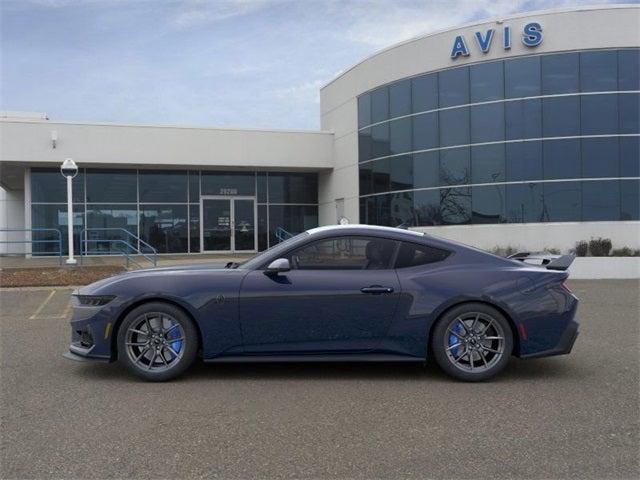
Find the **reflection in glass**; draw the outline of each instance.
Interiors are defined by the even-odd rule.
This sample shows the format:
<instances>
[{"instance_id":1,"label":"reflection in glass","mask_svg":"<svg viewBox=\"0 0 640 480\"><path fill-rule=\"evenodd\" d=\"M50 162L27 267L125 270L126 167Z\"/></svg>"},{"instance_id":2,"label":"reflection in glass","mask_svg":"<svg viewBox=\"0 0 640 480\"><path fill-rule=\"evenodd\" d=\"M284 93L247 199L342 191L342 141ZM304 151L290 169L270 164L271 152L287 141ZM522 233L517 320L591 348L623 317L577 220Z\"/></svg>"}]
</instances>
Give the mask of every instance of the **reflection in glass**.
<instances>
[{"instance_id":1,"label":"reflection in glass","mask_svg":"<svg viewBox=\"0 0 640 480\"><path fill-rule=\"evenodd\" d=\"M519 142L509 143L505 144L506 156L505 164L506 168L506 181L539 180L543 178L542 145L542 141L536 141L534 142Z\"/></svg>"},{"instance_id":2,"label":"reflection in glass","mask_svg":"<svg viewBox=\"0 0 640 480\"><path fill-rule=\"evenodd\" d=\"M369 125L371 122L371 99L369 94L362 94L358 99L358 127L360 128Z\"/></svg>"},{"instance_id":3,"label":"reflection in glass","mask_svg":"<svg viewBox=\"0 0 640 480\"><path fill-rule=\"evenodd\" d=\"M543 137L574 136L580 135L580 98L576 96L565 97L547 98L543 99Z\"/></svg>"},{"instance_id":4,"label":"reflection in glass","mask_svg":"<svg viewBox=\"0 0 640 480\"><path fill-rule=\"evenodd\" d=\"M112 203L137 202L137 172L134 170L87 170L87 178L86 182L87 194L87 202L96 203Z\"/></svg>"},{"instance_id":5,"label":"reflection in glass","mask_svg":"<svg viewBox=\"0 0 640 480\"><path fill-rule=\"evenodd\" d=\"M505 134L504 103L496 103L492 104L471 106L471 143L479 143L504 140Z\"/></svg>"},{"instance_id":6,"label":"reflection in glass","mask_svg":"<svg viewBox=\"0 0 640 480\"><path fill-rule=\"evenodd\" d=\"M454 149L444 150L440 151L440 185L459 185L468 184L470 180L470 151L469 147L463 147Z\"/></svg>"},{"instance_id":7,"label":"reflection in glass","mask_svg":"<svg viewBox=\"0 0 640 480\"><path fill-rule=\"evenodd\" d=\"M593 51L589 52L580 52L580 86L582 92L609 91L613 91L617 90L618 82L618 60L616 51Z\"/></svg>"},{"instance_id":8,"label":"reflection in glass","mask_svg":"<svg viewBox=\"0 0 640 480\"><path fill-rule=\"evenodd\" d=\"M122 230L125 230L138 237L138 214L136 205L87 205L87 229L97 228L106 230L89 230L87 233L88 240L100 239L105 241L88 242L88 249L97 254L108 254L113 253L118 254L123 251L131 251L137 248L137 245L133 244L133 238ZM126 243L132 244L130 248Z\"/></svg>"},{"instance_id":9,"label":"reflection in glass","mask_svg":"<svg viewBox=\"0 0 640 480\"><path fill-rule=\"evenodd\" d=\"M270 172L268 178L269 202L274 203L317 203L318 193L318 177L316 173L282 173Z\"/></svg>"},{"instance_id":10,"label":"reflection in glass","mask_svg":"<svg viewBox=\"0 0 640 480\"><path fill-rule=\"evenodd\" d=\"M513 101L505 103L505 135L507 140L517 139L538 138L542 137L542 103L541 99L525 100Z\"/></svg>"},{"instance_id":11,"label":"reflection in glass","mask_svg":"<svg viewBox=\"0 0 640 480\"><path fill-rule=\"evenodd\" d=\"M471 223L476 224L490 224L503 223L505 220L505 213L506 209L505 200L505 189L504 185L490 185L486 186L472 187L472 216Z\"/></svg>"},{"instance_id":12,"label":"reflection in glass","mask_svg":"<svg viewBox=\"0 0 640 480\"><path fill-rule=\"evenodd\" d=\"M536 96L540 95L541 90L540 79L540 56L532 56L532 57L509 60L505 62L505 98L514 98Z\"/></svg>"},{"instance_id":13,"label":"reflection in glass","mask_svg":"<svg viewBox=\"0 0 640 480\"><path fill-rule=\"evenodd\" d=\"M200 252L200 204L189 204L189 224L190 246L190 253L196 253Z\"/></svg>"},{"instance_id":14,"label":"reflection in glass","mask_svg":"<svg viewBox=\"0 0 640 480\"><path fill-rule=\"evenodd\" d=\"M360 195L367 195L373 192L372 174L373 164L375 162L368 162L360 165L359 170L359 191Z\"/></svg>"},{"instance_id":15,"label":"reflection in glass","mask_svg":"<svg viewBox=\"0 0 640 480\"><path fill-rule=\"evenodd\" d=\"M574 182L551 182L543 184L544 196L544 203L543 222L581 221L581 182L572 181Z\"/></svg>"},{"instance_id":16,"label":"reflection in glass","mask_svg":"<svg viewBox=\"0 0 640 480\"><path fill-rule=\"evenodd\" d=\"M189 181L189 201L193 203L194 202L200 202L200 171L188 171Z\"/></svg>"},{"instance_id":17,"label":"reflection in glass","mask_svg":"<svg viewBox=\"0 0 640 480\"><path fill-rule=\"evenodd\" d=\"M415 216L415 226L426 226L441 225L443 222L440 207L440 192L437 188L433 190L422 190L413 192L413 197Z\"/></svg>"},{"instance_id":18,"label":"reflection in glass","mask_svg":"<svg viewBox=\"0 0 640 480\"><path fill-rule=\"evenodd\" d=\"M470 143L469 119L469 107L439 111L440 143L440 147L460 145L465 145Z\"/></svg>"},{"instance_id":19,"label":"reflection in glass","mask_svg":"<svg viewBox=\"0 0 640 480\"><path fill-rule=\"evenodd\" d=\"M156 203L160 202L181 203L187 202L188 179L186 171L151 171L139 170L139 188L140 202L152 202Z\"/></svg>"},{"instance_id":20,"label":"reflection in glass","mask_svg":"<svg viewBox=\"0 0 640 480\"><path fill-rule=\"evenodd\" d=\"M258 172L256 177L257 193L257 203L267 203L267 184L268 186L267 177L267 172Z\"/></svg>"},{"instance_id":21,"label":"reflection in glass","mask_svg":"<svg viewBox=\"0 0 640 480\"><path fill-rule=\"evenodd\" d=\"M497 144L495 145L488 145L471 147L471 168L472 176L471 183L488 183L503 182L505 179L505 144Z\"/></svg>"},{"instance_id":22,"label":"reflection in glass","mask_svg":"<svg viewBox=\"0 0 640 480\"><path fill-rule=\"evenodd\" d=\"M607 137L603 138L582 138L582 175L584 178L607 177L619 177L619 152L618 137Z\"/></svg>"},{"instance_id":23,"label":"reflection in glass","mask_svg":"<svg viewBox=\"0 0 640 480\"><path fill-rule=\"evenodd\" d=\"M581 97L581 131L582 135L610 134L614 134L618 132L618 96L614 94L606 95L587 95Z\"/></svg>"},{"instance_id":24,"label":"reflection in glass","mask_svg":"<svg viewBox=\"0 0 640 480\"><path fill-rule=\"evenodd\" d=\"M412 118L413 136L413 151L421 150L437 148L439 146L438 117L438 113L434 112L425 114L417 115Z\"/></svg>"},{"instance_id":25,"label":"reflection in glass","mask_svg":"<svg viewBox=\"0 0 640 480\"><path fill-rule=\"evenodd\" d=\"M506 212L508 223L520 223L541 222L543 218L543 208L542 197L543 199L542 184L528 183L526 184L516 184L506 185L506 203L507 207Z\"/></svg>"},{"instance_id":26,"label":"reflection in glass","mask_svg":"<svg viewBox=\"0 0 640 480\"><path fill-rule=\"evenodd\" d=\"M620 180L621 198L621 220L640 220L640 180Z\"/></svg>"},{"instance_id":27,"label":"reflection in glass","mask_svg":"<svg viewBox=\"0 0 640 480\"><path fill-rule=\"evenodd\" d=\"M466 187L464 188L450 188L440 189L440 208L443 225L457 225L470 223L471 219L471 188Z\"/></svg>"},{"instance_id":28,"label":"reflection in glass","mask_svg":"<svg viewBox=\"0 0 640 480\"><path fill-rule=\"evenodd\" d=\"M267 209L267 205L258 205L258 220L257 218L258 226L258 251L265 251L268 247L268 226Z\"/></svg>"},{"instance_id":29,"label":"reflection in glass","mask_svg":"<svg viewBox=\"0 0 640 480\"><path fill-rule=\"evenodd\" d=\"M470 99L471 103L495 100L504 98L504 82L503 61L482 63L470 66Z\"/></svg>"},{"instance_id":30,"label":"reflection in glass","mask_svg":"<svg viewBox=\"0 0 640 480\"><path fill-rule=\"evenodd\" d=\"M620 143L620 177L640 177L640 137L623 137L619 139Z\"/></svg>"},{"instance_id":31,"label":"reflection in glass","mask_svg":"<svg viewBox=\"0 0 640 480\"><path fill-rule=\"evenodd\" d=\"M439 72L439 108L465 104L469 103L469 67L462 67Z\"/></svg>"},{"instance_id":32,"label":"reflection in glass","mask_svg":"<svg viewBox=\"0 0 640 480\"><path fill-rule=\"evenodd\" d=\"M382 192L386 192L391 190L390 179L390 159L382 159L373 162L372 170L373 182L373 189L374 193Z\"/></svg>"},{"instance_id":33,"label":"reflection in glass","mask_svg":"<svg viewBox=\"0 0 640 480\"><path fill-rule=\"evenodd\" d=\"M59 169L45 169L31 168L31 202L54 203L67 203L66 177L63 177ZM79 169L78 174L72 179L73 203L84 203L84 169Z\"/></svg>"},{"instance_id":34,"label":"reflection in glass","mask_svg":"<svg viewBox=\"0 0 640 480\"><path fill-rule=\"evenodd\" d=\"M397 190L413 189L413 159L411 155L404 155L389 159L391 177L390 180L391 182L390 189L394 191Z\"/></svg>"},{"instance_id":35,"label":"reflection in glass","mask_svg":"<svg viewBox=\"0 0 640 480\"><path fill-rule=\"evenodd\" d=\"M233 224L234 232L234 247L236 251L249 250L255 250L255 221L254 200L234 199L234 220Z\"/></svg>"},{"instance_id":36,"label":"reflection in glass","mask_svg":"<svg viewBox=\"0 0 640 480\"><path fill-rule=\"evenodd\" d=\"M377 125L371 128L371 138L372 150L371 157L374 158L390 155L389 134L389 126L388 122L383 124Z\"/></svg>"},{"instance_id":37,"label":"reflection in glass","mask_svg":"<svg viewBox=\"0 0 640 480\"><path fill-rule=\"evenodd\" d=\"M409 117L399 119L390 122L390 153L393 154L405 153L411 151L412 147L412 119Z\"/></svg>"},{"instance_id":38,"label":"reflection in glass","mask_svg":"<svg viewBox=\"0 0 640 480\"><path fill-rule=\"evenodd\" d=\"M548 140L543 143L543 170L545 179L578 178L581 176L580 145L580 139L563 139L561 140Z\"/></svg>"},{"instance_id":39,"label":"reflection in glass","mask_svg":"<svg viewBox=\"0 0 640 480\"><path fill-rule=\"evenodd\" d=\"M424 75L411 79L412 96L412 109L413 113L422 112L438 108L438 76L436 73L433 74Z\"/></svg>"},{"instance_id":40,"label":"reflection in glass","mask_svg":"<svg viewBox=\"0 0 640 480\"><path fill-rule=\"evenodd\" d=\"M623 91L630 90L640 90L640 49L618 50L618 89Z\"/></svg>"},{"instance_id":41,"label":"reflection in glass","mask_svg":"<svg viewBox=\"0 0 640 480\"><path fill-rule=\"evenodd\" d=\"M381 87L370 93L371 103L371 123L375 123L389 119L389 100L388 87Z\"/></svg>"},{"instance_id":42,"label":"reflection in glass","mask_svg":"<svg viewBox=\"0 0 640 480\"><path fill-rule=\"evenodd\" d=\"M434 187L439 185L439 151L428 152L418 153L413 155L413 167L414 177L413 181L416 188Z\"/></svg>"},{"instance_id":43,"label":"reflection in glass","mask_svg":"<svg viewBox=\"0 0 640 480\"><path fill-rule=\"evenodd\" d=\"M358 157L360 162L368 160L372 158L372 147L371 128L367 128L362 130L358 132L358 151L359 149Z\"/></svg>"},{"instance_id":44,"label":"reflection in glass","mask_svg":"<svg viewBox=\"0 0 640 480\"><path fill-rule=\"evenodd\" d=\"M542 85L542 95L579 92L579 57L578 53L562 53L564 54L545 55L541 57Z\"/></svg>"},{"instance_id":45,"label":"reflection in glass","mask_svg":"<svg viewBox=\"0 0 640 480\"><path fill-rule=\"evenodd\" d=\"M582 182L582 221L608 221L620 220L620 194L619 181L614 180L612 181L590 181Z\"/></svg>"},{"instance_id":46,"label":"reflection in glass","mask_svg":"<svg viewBox=\"0 0 640 480\"><path fill-rule=\"evenodd\" d=\"M188 230L187 205L141 205L140 214L140 238L151 245L160 253L188 253Z\"/></svg>"},{"instance_id":47,"label":"reflection in glass","mask_svg":"<svg viewBox=\"0 0 640 480\"><path fill-rule=\"evenodd\" d=\"M411 113L411 81L407 79L394 83L389 87L390 113L390 118L407 115Z\"/></svg>"},{"instance_id":48,"label":"reflection in glass","mask_svg":"<svg viewBox=\"0 0 640 480\"><path fill-rule=\"evenodd\" d=\"M269 245L272 246L278 243L282 237L278 232L283 231L293 235L318 226L318 206L287 205L269 205Z\"/></svg>"},{"instance_id":49,"label":"reflection in glass","mask_svg":"<svg viewBox=\"0 0 640 480\"><path fill-rule=\"evenodd\" d=\"M619 133L624 134L636 134L640 133L640 123L639 119L640 115L640 94L618 94L619 100L620 126Z\"/></svg>"},{"instance_id":50,"label":"reflection in glass","mask_svg":"<svg viewBox=\"0 0 640 480\"><path fill-rule=\"evenodd\" d=\"M202 230L203 234L203 251L231 251L231 200L223 199L219 200L203 199L203 206Z\"/></svg>"},{"instance_id":51,"label":"reflection in glass","mask_svg":"<svg viewBox=\"0 0 640 480\"><path fill-rule=\"evenodd\" d=\"M57 240L62 239L62 255L68 255L68 239L67 232L68 224L66 204L60 205L54 205L32 204L31 209L31 220L33 229L58 229L60 234L48 231L32 232L32 254L37 255L58 254L60 246ZM84 206L80 204L73 204L74 246L74 252L80 256L80 235L81 231L84 227ZM9 251L18 251L16 245L21 247L21 244L9 244ZM7 237L7 240L17 240L19 238ZM60 173L56 172L58 176L62 177Z\"/></svg>"}]
</instances>

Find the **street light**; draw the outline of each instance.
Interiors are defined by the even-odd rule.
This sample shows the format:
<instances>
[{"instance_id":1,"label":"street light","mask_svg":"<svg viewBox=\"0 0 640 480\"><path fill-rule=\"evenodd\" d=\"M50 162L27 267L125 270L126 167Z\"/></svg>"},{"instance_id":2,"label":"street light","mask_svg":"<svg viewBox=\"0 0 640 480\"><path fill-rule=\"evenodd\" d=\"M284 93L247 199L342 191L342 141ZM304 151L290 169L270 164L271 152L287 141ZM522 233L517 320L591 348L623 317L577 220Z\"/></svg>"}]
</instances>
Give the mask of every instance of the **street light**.
<instances>
[{"instance_id":1,"label":"street light","mask_svg":"<svg viewBox=\"0 0 640 480\"><path fill-rule=\"evenodd\" d=\"M67 208L68 230L68 240L69 256L65 263L69 265L75 265L77 262L74 257L73 234L73 209L72 180L78 173L78 168L72 158L65 159L60 168L62 175L66 178L67 184Z\"/></svg>"}]
</instances>

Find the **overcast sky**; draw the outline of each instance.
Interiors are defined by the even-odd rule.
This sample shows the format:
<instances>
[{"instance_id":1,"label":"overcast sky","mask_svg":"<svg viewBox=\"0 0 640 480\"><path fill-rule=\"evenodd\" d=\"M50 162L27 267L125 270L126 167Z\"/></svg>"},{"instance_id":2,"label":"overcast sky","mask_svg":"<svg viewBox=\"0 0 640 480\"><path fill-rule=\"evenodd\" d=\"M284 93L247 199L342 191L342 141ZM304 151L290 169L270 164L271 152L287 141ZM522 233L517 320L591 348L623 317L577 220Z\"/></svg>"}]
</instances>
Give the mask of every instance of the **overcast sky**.
<instances>
[{"instance_id":1,"label":"overcast sky","mask_svg":"<svg viewBox=\"0 0 640 480\"><path fill-rule=\"evenodd\" d=\"M545 0L210 0L1 0L1 75L0 110L47 112L51 119L63 120L308 129L319 128L319 87L353 64L380 49L416 35L480 19L525 11L588 4L594 2Z\"/></svg>"}]
</instances>

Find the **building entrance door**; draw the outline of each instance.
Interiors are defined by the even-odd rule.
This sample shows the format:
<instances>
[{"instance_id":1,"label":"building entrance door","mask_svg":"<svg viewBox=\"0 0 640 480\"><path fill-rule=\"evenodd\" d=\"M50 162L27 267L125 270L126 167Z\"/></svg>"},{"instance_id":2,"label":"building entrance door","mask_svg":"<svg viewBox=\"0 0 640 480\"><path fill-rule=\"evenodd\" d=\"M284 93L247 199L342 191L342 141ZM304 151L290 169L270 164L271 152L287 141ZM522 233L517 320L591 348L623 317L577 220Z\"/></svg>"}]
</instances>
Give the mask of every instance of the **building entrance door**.
<instances>
[{"instance_id":1,"label":"building entrance door","mask_svg":"<svg viewBox=\"0 0 640 480\"><path fill-rule=\"evenodd\" d=\"M256 252L257 239L256 220L256 208L255 197L202 196L201 201L201 217L200 221L201 229L201 239L202 251L206 253L215 253Z\"/></svg>"}]
</instances>

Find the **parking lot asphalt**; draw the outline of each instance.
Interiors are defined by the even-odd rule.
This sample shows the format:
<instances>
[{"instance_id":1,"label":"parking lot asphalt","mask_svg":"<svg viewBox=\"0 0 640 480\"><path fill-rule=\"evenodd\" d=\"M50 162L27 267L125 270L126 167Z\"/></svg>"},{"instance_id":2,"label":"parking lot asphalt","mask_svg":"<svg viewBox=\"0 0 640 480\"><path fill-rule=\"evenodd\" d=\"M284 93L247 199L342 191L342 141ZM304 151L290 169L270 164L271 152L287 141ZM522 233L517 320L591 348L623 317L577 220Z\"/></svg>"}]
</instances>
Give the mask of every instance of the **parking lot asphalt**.
<instances>
[{"instance_id":1,"label":"parking lot asphalt","mask_svg":"<svg viewBox=\"0 0 640 480\"><path fill-rule=\"evenodd\" d=\"M639 478L640 472L638 448L640 424L639 375L639 283L635 281L573 281L570 285L580 299L581 334L570 356L524 361L515 359L495 381L478 384L459 383L442 375L434 365L388 364L197 364L185 377L171 383L153 384L137 381L117 364L74 363L62 358L68 342L69 289L0 290L1 478L28 478L472 478Z\"/></svg>"}]
</instances>

